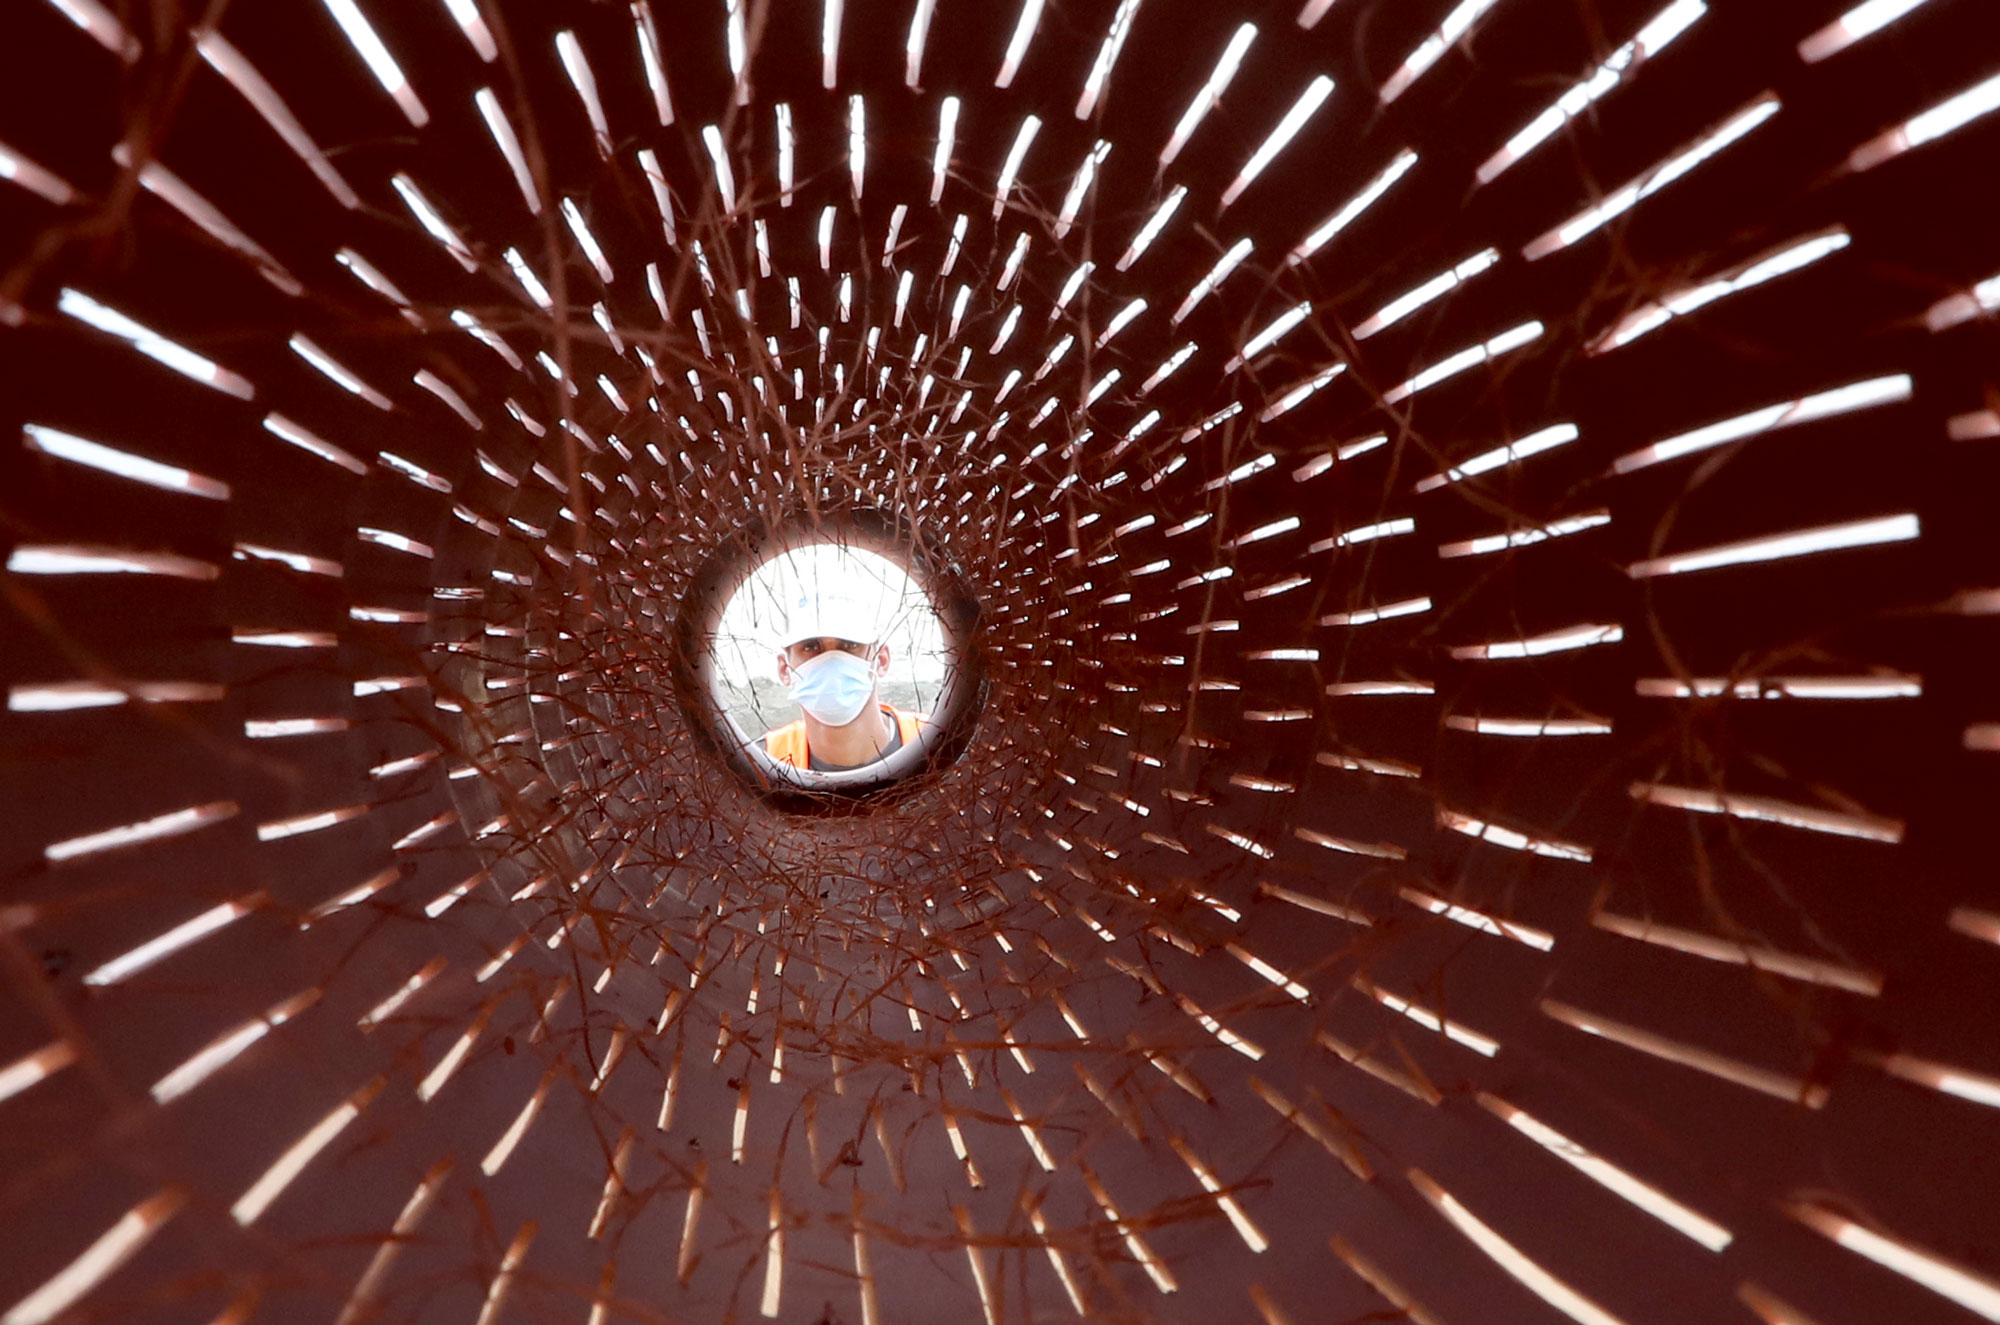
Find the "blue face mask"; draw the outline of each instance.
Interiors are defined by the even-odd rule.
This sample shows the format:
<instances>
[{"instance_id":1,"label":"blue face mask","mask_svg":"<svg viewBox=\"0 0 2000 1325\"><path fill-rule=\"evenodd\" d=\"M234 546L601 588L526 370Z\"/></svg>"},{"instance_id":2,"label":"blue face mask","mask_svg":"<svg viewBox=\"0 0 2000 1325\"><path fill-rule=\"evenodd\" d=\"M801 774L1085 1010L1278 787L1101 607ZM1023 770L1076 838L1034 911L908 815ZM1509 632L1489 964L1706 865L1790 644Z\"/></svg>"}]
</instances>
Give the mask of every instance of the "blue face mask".
<instances>
[{"instance_id":1,"label":"blue face mask","mask_svg":"<svg viewBox=\"0 0 2000 1325\"><path fill-rule=\"evenodd\" d=\"M844 727L859 718L875 692L876 680L874 670L869 662L848 652L836 650L827 652L793 668L787 696L808 714L827 726Z\"/></svg>"}]
</instances>

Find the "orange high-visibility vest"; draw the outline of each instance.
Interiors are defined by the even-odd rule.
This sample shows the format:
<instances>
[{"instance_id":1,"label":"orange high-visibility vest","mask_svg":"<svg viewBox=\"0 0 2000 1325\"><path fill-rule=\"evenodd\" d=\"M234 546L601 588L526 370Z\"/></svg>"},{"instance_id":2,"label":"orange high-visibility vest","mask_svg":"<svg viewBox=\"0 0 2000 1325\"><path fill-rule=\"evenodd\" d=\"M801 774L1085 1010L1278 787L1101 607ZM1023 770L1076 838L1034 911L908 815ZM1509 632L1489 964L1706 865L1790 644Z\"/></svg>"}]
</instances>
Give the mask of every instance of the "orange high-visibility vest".
<instances>
[{"instance_id":1,"label":"orange high-visibility vest","mask_svg":"<svg viewBox=\"0 0 2000 1325\"><path fill-rule=\"evenodd\" d=\"M804 718L766 733L765 740L767 754L776 761L804 770L809 768L808 742ZM903 711L884 702L879 707L895 719L901 741L906 745L914 741L927 721L920 715Z\"/></svg>"}]
</instances>

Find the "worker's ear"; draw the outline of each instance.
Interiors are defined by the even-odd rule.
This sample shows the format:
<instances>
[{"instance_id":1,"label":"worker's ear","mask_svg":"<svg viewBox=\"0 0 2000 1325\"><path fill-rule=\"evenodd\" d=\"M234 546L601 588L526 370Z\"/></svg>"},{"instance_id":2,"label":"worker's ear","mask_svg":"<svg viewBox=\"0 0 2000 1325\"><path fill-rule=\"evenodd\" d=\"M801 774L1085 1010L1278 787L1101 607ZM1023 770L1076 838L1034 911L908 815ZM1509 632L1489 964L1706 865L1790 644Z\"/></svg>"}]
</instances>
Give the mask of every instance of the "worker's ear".
<instances>
[{"instance_id":1,"label":"worker's ear","mask_svg":"<svg viewBox=\"0 0 2000 1325\"><path fill-rule=\"evenodd\" d=\"M782 684L789 686L791 681L791 670L786 653L781 651L775 655L777 676Z\"/></svg>"},{"instance_id":2,"label":"worker's ear","mask_svg":"<svg viewBox=\"0 0 2000 1325\"><path fill-rule=\"evenodd\" d=\"M878 646L874 664L874 670L878 676L885 676L889 668L891 656L889 647L886 643Z\"/></svg>"}]
</instances>

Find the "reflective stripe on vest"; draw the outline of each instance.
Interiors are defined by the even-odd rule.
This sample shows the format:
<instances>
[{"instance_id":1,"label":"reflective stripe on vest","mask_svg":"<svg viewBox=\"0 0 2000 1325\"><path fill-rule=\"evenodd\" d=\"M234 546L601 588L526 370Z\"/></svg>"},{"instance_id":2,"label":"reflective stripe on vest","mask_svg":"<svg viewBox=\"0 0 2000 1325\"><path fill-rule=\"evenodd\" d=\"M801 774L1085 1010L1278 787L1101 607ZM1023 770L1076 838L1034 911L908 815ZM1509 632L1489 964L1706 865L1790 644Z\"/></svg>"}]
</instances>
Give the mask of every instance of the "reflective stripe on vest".
<instances>
[{"instance_id":1,"label":"reflective stripe on vest","mask_svg":"<svg viewBox=\"0 0 2000 1325\"><path fill-rule=\"evenodd\" d=\"M773 760L801 769L808 769L809 749L804 719L800 719L769 732L765 736L766 752ZM896 719L900 739L906 746L917 738L927 720L920 715L903 711L886 703L880 707Z\"/></svg>"}]
</instances>

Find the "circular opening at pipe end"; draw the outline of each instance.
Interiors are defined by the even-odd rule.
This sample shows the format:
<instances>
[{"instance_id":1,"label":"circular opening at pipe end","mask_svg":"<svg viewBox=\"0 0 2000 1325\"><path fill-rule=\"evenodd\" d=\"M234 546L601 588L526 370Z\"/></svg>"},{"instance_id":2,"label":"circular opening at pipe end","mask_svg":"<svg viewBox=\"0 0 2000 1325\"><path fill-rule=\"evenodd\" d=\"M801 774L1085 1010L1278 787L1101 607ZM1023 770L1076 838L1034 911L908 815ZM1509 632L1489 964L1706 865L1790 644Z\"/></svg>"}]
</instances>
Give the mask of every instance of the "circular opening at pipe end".
<instances>
[{"instance_id":1,"label":"circular opening at pipe end","mask_svg":"<svg viewBox=\"0 0 2000 1325\"><path fill-rule=\"evenodd\" d=\"M777 809L800 814L853 814L898 802L963 753L978 723L985 696L985 667L974 637L980 608L957 568L887 513L867 511L830 519L783 521L741 532L713 553L683 599L674 623L676 690L697 740Z\"/></svg>"}]
</instances>

